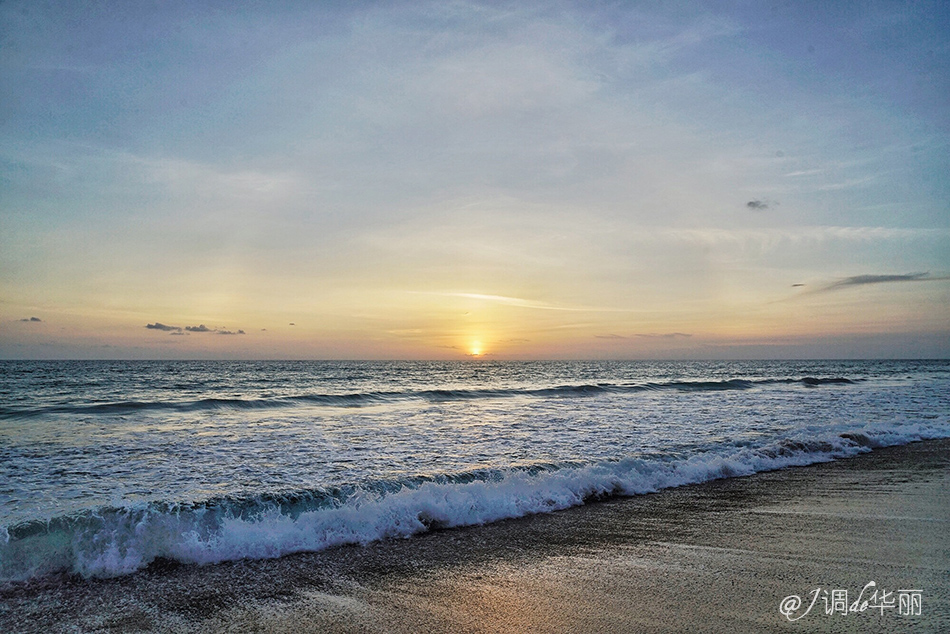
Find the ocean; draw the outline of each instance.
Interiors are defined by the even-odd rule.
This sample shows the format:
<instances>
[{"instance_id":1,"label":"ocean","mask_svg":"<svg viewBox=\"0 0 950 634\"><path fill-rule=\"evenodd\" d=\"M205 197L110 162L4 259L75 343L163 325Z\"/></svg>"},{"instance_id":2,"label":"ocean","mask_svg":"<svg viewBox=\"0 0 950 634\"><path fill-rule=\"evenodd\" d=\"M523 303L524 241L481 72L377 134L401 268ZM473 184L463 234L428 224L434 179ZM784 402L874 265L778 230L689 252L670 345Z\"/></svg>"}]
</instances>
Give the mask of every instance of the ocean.
<instances>
[{"instance_id":1,"label":"ocean","mask_svg":"<svg viewBox=\"0 0 950 634\"><path fill-rule=\"evenodd\" d=\"M584 362L324 362L0 361L0 583L16 583L67 573L88 578L133 574L156 560L203 564L242 559L258 559L414 535L439 528L473 525L563 509L614 496L632 496L687 484L851 457L875 448L950 436L950 361Z\"/></svg>"}]
</instances>

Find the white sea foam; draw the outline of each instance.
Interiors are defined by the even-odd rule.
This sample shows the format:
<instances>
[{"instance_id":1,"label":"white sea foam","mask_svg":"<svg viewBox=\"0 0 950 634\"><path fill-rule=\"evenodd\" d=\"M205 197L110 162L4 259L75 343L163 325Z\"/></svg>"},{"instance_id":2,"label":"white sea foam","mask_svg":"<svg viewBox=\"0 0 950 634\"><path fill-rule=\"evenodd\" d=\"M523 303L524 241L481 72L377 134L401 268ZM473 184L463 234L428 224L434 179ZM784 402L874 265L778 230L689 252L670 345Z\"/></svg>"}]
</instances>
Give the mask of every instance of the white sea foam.
<instances>
[{"instance_id":1,"label":"white sea foam","mask_svg":"<svg viewBox=\"0 0 950 634\"><path fill-rule=\"evenodd\" d=\"M59 518L49 523L0 529L0 581L20 581L64 570L87 577L107 577L135 572L160 557L187 563L205 564L245 558L272 558L300 551L315 551L343 544L363 544L381 539L408 537L431 529L475 525L578 506L593 498L616 495L636 495L682 485L849 457L875 448L931 438L950 437L950 430L943 424L910 423L889 425L869 425L844 432L798 433L758 446L720 445L680 458L629 458L580 466L534 470L502 470L467 482L408 482L397 490L387 492L369 482L338 504L314 503L309 510L288 512L275 502L223 501L196 506L146 506L105 509L79 517Z\"/></svg>"}]
</instances>

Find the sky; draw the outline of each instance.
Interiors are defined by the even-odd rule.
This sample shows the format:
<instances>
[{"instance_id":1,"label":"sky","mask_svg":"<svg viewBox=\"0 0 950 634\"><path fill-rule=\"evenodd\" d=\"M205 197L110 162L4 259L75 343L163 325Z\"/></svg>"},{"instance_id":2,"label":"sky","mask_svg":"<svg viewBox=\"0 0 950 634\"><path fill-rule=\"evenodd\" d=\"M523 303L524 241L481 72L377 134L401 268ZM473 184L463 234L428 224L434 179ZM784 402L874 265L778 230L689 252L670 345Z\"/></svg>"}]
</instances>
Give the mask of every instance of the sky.
<instances>
[{"instance_id":1,"label":"sky","mask_svg":"<svg viewBox=\"0 0 950 634\"><path fill-rule=\"evenodd\" d=\"M0 4L0 358L234 359L662 359L950 357L950 4L943 2L635 2L119 2L8 0Z\"/></svg>"}]
</instances>

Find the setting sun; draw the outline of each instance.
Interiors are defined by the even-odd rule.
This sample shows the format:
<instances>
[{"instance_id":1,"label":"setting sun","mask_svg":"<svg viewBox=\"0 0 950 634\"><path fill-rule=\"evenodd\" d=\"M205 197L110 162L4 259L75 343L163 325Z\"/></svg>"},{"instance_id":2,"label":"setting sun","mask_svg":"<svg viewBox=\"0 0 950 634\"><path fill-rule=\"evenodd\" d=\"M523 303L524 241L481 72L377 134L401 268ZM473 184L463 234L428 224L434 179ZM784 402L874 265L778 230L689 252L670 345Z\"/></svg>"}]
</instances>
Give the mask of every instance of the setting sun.
<instances>
[{"instance_id":1,"label":"setting sun","mask_svg":"<svg viewBox=\"0 0 950 634\"><path fill-rule=\"evenodd\" d=\"M483 348L481 343L476 341L471 343L470 350L470 356L481 356L483 352Z\"/></svg>"}]
</instances>

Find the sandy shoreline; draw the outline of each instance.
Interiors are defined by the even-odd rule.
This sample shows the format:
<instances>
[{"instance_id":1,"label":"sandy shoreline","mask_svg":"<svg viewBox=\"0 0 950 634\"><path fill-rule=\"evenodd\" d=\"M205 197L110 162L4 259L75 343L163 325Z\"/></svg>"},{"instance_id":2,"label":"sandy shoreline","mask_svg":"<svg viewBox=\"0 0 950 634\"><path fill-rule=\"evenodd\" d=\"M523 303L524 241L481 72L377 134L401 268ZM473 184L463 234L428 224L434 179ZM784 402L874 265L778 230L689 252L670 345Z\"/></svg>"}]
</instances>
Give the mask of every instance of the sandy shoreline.
<instances>
[{"instance_id":1,"label":"sandy shoreline","mask_svg":"<svg viewBox=\"0 0 950 634\"><path fill-rule=\"evenodd\" d=\"M8 590L0 594L0 632L104 631L411 632L463 632L888 631L950 631L950 442L944 439L885 449L847 460L696 485L480 527L440 531L412 538L263 561L246 561L203 567L159 563L140 573L116 579L92 581L68 580ZM778 611L781 600L799 594L807 606L814 590L847 590L850 604L870 581L891 594L895 607L825 615L822 595L809 613L792 623ZM920 590L920 615L899 615L898 590Z\"/></svg>"}]
</instances>

